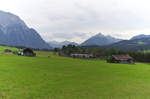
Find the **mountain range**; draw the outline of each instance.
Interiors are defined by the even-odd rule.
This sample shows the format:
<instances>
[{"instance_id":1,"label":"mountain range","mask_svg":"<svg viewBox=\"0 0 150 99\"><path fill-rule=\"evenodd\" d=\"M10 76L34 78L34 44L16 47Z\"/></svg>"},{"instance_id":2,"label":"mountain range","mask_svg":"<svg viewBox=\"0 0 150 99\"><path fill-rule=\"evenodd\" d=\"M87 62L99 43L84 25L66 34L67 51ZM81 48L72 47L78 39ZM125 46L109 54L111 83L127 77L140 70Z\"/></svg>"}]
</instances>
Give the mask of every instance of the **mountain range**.
<instances>
[{"instance_id":1,"label":"mountain range","mask_svg":"<svg viewBox=\"0 0 150 99\"><path fill-rule=\"evenodd\" d=\"M66 46L70 44L71 45L79 46L78 45L80 44L73 42L67 41L59 42L55 41L51 41L47 43L53 48L62 48L62 46Z\"/></svg>"},{"instance_id":2,"label":"mountain range","mask_svg":"<svg viewBox=\"0 0 150 99\"><path fill-rule=\"evenodd\" d=\"M70 45L68 44L79 46L83 46L87 47L90 46L94 46L110 48L115 48L123 50L138 50L145 49L143 50L150 49L150 35L145 35L143 34L132 37L130 40L124 40L115 38L111 36L106 36L101 33L91 37L82 43L80 45L74 42L67 41L59 42L53 41L46 43L48 42L45 42L36 30L27 26L23 20L22 20L17 16L11 13L0 11L0 45L15 46L29 47L32 48L45 49L60 48L64 45Z\"/></svg>"},{"instance_id":3,"label":"mountain range","mask_svg":"<svg viewBox=\"0 0 150 99\"><path fill-rule=\"evenodd\" d=\"M145 35L143 34L132 37L130 40L124 40L115 38L110 36L106 36L101 33L100 33L96 35L91 37L82 43L80 45L74 42L65 41L63 42L57 42L55 41L49 42L49 45L53 47L54 48L60 48L64 45L68 45L70 44L83 47L99 47L110 48L114 48L122 50L145 50L150 49L150 35Z\"/></svg>"},{"instance_id":4,"label":"mountain range","mask_svg":"<svg viewBox=\"0 0 150 99\"><path fill-rule=\"evenodd\" d=\"M109 36L104 36L104 35L100 33L90 38L81 44L80 46L91 47L98 47L111 48L115 48L121 50L146 50L150 49L150 35L145 35L143 34L135 36L128 40L123 40L119 39Z\"/></svg>"},{"instance_id":5,"label":"mountain range","mask_svg":"<svg viewBox=\"0 0 150 99\"><path fill-rule=\"evenodd\" d=\"M133 37L129 40L125 40L112 44L104 46L102 47L113 48L119 49L122 50L146 50L150 49L150 35L146 35L142 34L143 35L138 35Z\"/></svg>"},{"instance_id":6,"label":"mountain range","mask_svg":"<svg viewBox=\"0 0 150 99\"><path fill-rule=\"evenodd\" d=\"M118 39L110 36L106 36L101 33L98 34L94 36L93 36L81 44L80 46L99 46L112 44L118 42L122 40L120 39Z\"/></svg>"},{"instance_id":7,"label":"mountain range","mask_svg":"<svg viewBox=\"0 0 150 99\"><path fill-rule=\"evenodd\" d=\"M37 32L37 31L32 28L30 28L26 25L24 21L22 20L17 16L11 13L6 12L2 11L0 11L0 36L1 34L0 39L0 45L15 46L21 46L33 48L45 49L49 49L51 48L41 37Z\"/></svg>"}]
</instances>

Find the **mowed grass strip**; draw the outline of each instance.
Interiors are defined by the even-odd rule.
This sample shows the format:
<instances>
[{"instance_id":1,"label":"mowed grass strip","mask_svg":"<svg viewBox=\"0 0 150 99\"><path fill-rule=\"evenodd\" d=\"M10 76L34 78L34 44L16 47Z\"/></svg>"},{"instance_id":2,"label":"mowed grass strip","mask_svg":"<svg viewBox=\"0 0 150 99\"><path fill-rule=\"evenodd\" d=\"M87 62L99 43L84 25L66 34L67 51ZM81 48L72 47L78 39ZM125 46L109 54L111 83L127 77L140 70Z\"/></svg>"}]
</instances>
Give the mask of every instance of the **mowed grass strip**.
<instances>
[{"instance_id":1,"label":"mowed grass strip","mask_svg":"<svg viewBox=\"0 0 150 99\"><path fill-rule=\"evenodd\" d=\"M71 58L55 57L52 53L46 52L38 52L39 57L34 57L12 56L0 56L0 97L7 99L150 99L150 65L148 64L137 63L136 65L120 64L109 64L104 61L96 60L72 59ZM50 55L50 57L44 57L44 55Z\"/></svg>"}]
</instances>

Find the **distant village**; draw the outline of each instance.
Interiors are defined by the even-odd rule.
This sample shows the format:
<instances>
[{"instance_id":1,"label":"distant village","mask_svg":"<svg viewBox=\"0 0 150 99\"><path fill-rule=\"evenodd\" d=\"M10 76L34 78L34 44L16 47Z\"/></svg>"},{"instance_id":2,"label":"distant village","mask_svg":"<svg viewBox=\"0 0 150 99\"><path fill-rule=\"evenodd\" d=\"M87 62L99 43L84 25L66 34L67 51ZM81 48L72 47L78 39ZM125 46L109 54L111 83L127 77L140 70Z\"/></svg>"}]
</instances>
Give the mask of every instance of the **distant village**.
<instances>
[{"instance_id":1,"label":"distant village","mask_svg":"<svg viewBox=\"0 0 150 99\"><path fill-rule=\"evenodd\" d=\"M34 51L30 48L24 48L23 50L13 51L9 49L5 49L4 52L8 53L12 53L11 52L16 55L25 56L35 57L36 56L36 52L35 54Z\"/></svg>"},{"instance_id":2,"label":"distant village","mask_svg":"<svg viewBox=\"0 0 150 99\"><path fill-rule=\"evenodd\" d=\"M105 61L109 63L113 63L130 64L135 64L135 62L150 62L150 51L137 50L119 50L114 48L110 48L94 47L83 47L72 45L66 45L68 46L64 46L61 48L55 48L52 50L45 50L51 52L56 53L60 56L75 58L86 59L92 59L107 60ZM5 51L6 53L10 53L10 52L16 55L25 56L35 57L36 55L35 51L41 50L39 49L23 48L18 48L18 51L13 51L9 49L6 49ZM20 49L22 50L19 50Z\"/></svg>"}]
</instances>

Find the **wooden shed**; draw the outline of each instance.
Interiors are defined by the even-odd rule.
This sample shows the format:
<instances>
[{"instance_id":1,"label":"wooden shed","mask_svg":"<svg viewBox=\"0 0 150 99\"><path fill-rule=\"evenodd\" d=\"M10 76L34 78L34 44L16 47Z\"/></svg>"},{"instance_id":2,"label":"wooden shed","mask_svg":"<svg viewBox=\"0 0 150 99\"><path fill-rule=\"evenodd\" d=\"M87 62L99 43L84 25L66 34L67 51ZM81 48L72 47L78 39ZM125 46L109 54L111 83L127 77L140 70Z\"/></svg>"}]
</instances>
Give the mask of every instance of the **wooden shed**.
<instances>
[{"instance_id":1,"label":"wooden shed","mask_svg":"<svg viewBox=\"0 0 150 99\"><path fill-rule=\"evenodd\" d=\"M33 50L29 48L25 48L23 51L23 55L26 56L36 56L36 55Z\"/></svg>"},{"instance_id":2,"label":"wooden shed","mask_svg":"<svg viewBox=\"0 0 150 99\"><path fill-rule=\"evenodd\" d=\"M129 64L134 64L134 60L131 56L127 55L113 55L107 59L107 62L112 63L116 63Z\"/></svg>"}]
</instances>

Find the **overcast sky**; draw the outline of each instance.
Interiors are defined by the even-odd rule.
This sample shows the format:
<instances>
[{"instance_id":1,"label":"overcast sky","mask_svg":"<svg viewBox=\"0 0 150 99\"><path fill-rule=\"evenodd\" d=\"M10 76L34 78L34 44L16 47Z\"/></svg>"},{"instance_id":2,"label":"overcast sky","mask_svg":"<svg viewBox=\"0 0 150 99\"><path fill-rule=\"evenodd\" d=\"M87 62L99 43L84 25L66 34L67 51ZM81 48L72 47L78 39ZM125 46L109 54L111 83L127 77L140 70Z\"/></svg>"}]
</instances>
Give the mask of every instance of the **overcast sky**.
<instances>
[{"instance_id":1,"label":"overcast sky","mask_svg":"<svg viewBox=\"0 0 150 99\"><path fill-rule=\"evenodd\" d=\"M1 10L13 13L21 17L29 27L35 28L46 41L56 40L59 41L68 40L72 41L81 42L88 38L89 37L94 35L100 32L104 34L105 35L110 35L121 38L126 39L128 39L135 35L142 34L150 34L150 0L1 0L0 5L0 10Z\"/></svg>"}]
</instances>

